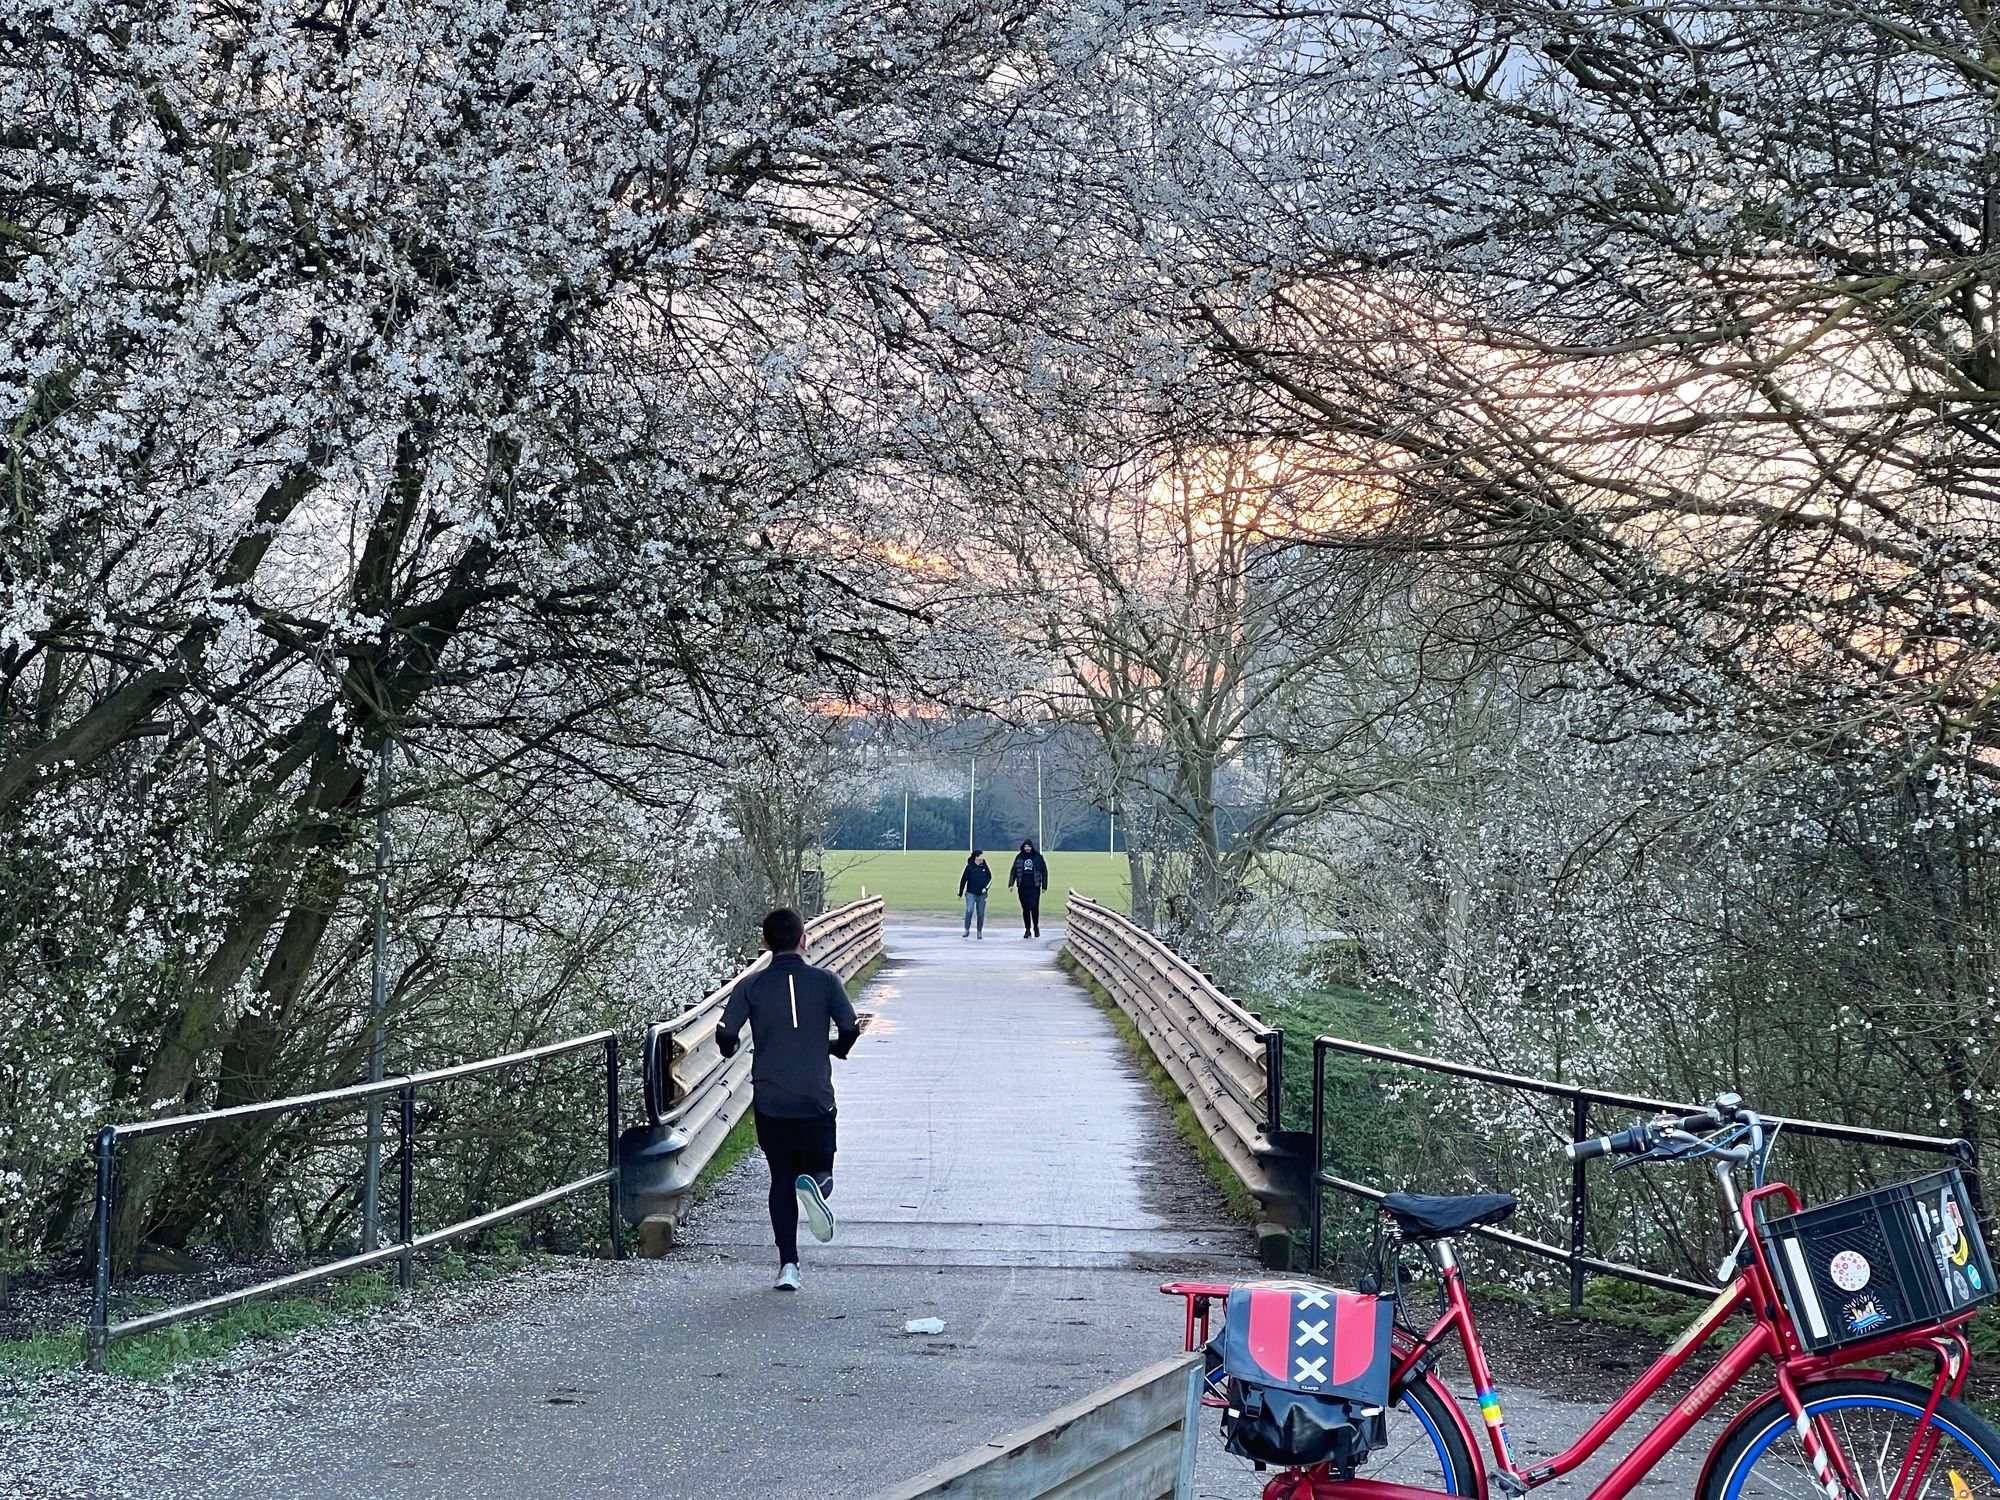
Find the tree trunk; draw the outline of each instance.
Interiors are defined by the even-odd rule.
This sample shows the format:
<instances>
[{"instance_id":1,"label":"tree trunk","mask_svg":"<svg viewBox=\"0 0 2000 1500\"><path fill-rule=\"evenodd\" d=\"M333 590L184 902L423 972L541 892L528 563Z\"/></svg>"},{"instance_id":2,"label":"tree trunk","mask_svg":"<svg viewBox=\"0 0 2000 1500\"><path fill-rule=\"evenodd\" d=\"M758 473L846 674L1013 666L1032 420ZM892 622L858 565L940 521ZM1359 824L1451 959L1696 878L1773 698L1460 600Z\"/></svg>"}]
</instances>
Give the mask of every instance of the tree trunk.
<instances>
[{"instance_id":1,"label":"tree trunk","mask_svg":"<svg viewBox=\"0 0 2000 1500\"><path fill-rule=\"evenodd\" d=\"M234 929L202 971L147 1070L140 1097L145 1102L186 1098L223 1024L225 1005L281 920L287 918L286 933L266 963L265 978L281 978L294 986L304 978L325 925L325 915L296 905L299 866L316 847L329 843L357 802L366 777L360 770L337 760L322 767L294 805L288 831L266 846ZM148 1136L129 1143L121 1165L112 1236L114 1273L127 1267L157 1213L162 1140Z\"/></svg>"},{"instance_id":2,"label":"tree trunk","mask_svg":"<svg viewBox=\"0 0 2000 1500\"><path fill-rule=\"evenodd\" d=\"M1134 921L1149 931L1155 929L1155 893L1147 859L1139 852L1134 850L1128 841L1126 851L1131 891L1131 910Z\"/></svg>"}]
</instances>

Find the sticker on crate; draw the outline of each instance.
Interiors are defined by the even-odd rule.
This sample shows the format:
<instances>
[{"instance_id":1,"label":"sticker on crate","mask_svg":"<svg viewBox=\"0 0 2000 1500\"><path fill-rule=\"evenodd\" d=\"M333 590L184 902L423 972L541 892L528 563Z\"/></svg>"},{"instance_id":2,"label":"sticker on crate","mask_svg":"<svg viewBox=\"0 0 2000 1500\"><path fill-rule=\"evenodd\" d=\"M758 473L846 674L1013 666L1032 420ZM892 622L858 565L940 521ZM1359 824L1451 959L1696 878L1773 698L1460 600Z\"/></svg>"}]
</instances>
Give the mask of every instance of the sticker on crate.
<instances>
[{"instance_id":1,"label":"sticker on crate","mask_svg":"<svg viewBox=\"0 0 2000 1500\"><path fill-rule=\"evenodd\" d=\"M1929 1242L1941 1279L1949 1289L1952 1300L1959 1305L1970 1302L1983 1287L1979 1271L1971 1262L1971 1243L1965 1231L1964 1212L1949 1184L1937 1191L1935 1202L1928 1194L1916 1202L1919 1236Z\"/></svg>"},{"instance_id":2,"label":"sticker on crate","mask_svg":"<svg viewBox=\"0 0 2000 1500\"><path fill-rule=\"evenodd\" d=\"M1833 1256L1830 1265L1830 1273L1837 1286L1844 1291L1859 1292L1867 1285L1871 1274L1871 1266L1867 1258L1858 1251L1844 1250Z\"/></svg>"},{"instance_id":3,"label":"sticker on crate","mask_svg":"<svg viewBox=\"0 0 2000 1500\"><path fill-rule=\"evenodd\" d=\"M1855 1299L1846 1306L1844 1315L1848 1330L1853 1333L1865 1333L1885 1325L1890 1321L1887 1314L1882 1311L1873 1297L1864 1296Z\"/></svg>"}]
</instances>

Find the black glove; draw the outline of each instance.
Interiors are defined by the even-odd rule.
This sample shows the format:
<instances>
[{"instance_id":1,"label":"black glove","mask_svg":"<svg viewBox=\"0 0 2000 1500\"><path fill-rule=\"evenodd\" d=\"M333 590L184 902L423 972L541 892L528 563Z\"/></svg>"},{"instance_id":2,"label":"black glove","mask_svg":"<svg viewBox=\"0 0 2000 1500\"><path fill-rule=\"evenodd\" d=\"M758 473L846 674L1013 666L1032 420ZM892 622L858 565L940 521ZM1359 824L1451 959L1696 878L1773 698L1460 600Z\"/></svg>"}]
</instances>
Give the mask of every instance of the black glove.
<instances>
[{"instance_id":1,"label":"black glove","mask_svg":"<svg viewBox=\"0 0 2000 1500\"><path fill-rule=\"evenodd\" d=\"M861 1033L857 1030L841 1030L830 1048L831 1056L845 1060Z\"/></svg>"}]
</instances>

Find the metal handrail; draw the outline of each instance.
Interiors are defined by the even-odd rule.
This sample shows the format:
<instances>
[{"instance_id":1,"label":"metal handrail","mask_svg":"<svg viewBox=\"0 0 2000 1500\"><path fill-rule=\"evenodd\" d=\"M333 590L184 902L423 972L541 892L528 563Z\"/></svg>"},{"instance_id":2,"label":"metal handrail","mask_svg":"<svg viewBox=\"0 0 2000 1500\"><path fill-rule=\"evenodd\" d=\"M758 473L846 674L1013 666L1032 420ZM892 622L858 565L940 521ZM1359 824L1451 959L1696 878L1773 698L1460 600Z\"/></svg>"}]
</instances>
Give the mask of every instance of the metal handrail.
<instances>
[{"instance_id":1,"label":"metal handrail","mask_svg":"<svg viewBox=\"0 0 2000 1500\"><path fill-rule=\"evenodd\" d=\"M1137 1028L1194 1110L1202 1128L1249 1190L1280 1224L1297 1222L1303 1208L1291 1146L1280 1143L1283 1082L1283 1031L1268 1025L1222 991L1204 973L1139 924L1072 889L1068 898L1070 952Z\"/></svg>"},{"instance_id":2,"label":"metal handrail","mask_svg":"<svg viewBox=\"0 0 2000 1500\"><path fill-rule=\"evenodd\" d=\"M170 1117L114 1124L104 1128L120 1139L179 1132L219 1122L249 1119L332 1103L359 1101L399 1093L405 1086L423 1086L505 1068L598 1045L616 1037L615 1031L606 1030L501 1056L317 1092Z\"/></svg>"},{"instance_id":3,"label":"metal handrail","mask_svg":"<svg viewBox=\"0 0 2000 1500\"><path fill-rule=\"evenodd\" d=\"M398 1283L407 1290L414 1282L415 1253L482 1230L601 1185L607 1187L607 1210L613 1258L624 1256L619 1213L619 1048L617 1032L607 1030L498 1056L335 1089L157 1119L106 1125L100 1130L95 1148L96 1198L93 1225L94 1274L86 1366L101 1373L109 1344L114 1340L288 1292L394 1259L398 1264ZM112 1323L110 1316L111 1270L110 1220L117 1189L117 1147L122 1140L179 1133L217 1124L366 1101L393 1094L399 1098L398 1174L399 1178L397 1241L249 1286ZM419 1088L521 1066L595 1047L603 1048L606 1110L606 1166L597 1172L468 1219L418 1235L414 1228L415 1095Z\"/></svg>"},{"instance_id":4,"label":"metal handrail","mask_svg":"<svg viewBox=\"0 0 2000 1500\"><path fill-rule=\"evenodd\" d=\"M1582 1255L1580 1259L1586 1269L1685 1294L1712 1297L1718 1288L1631 1266ZM1572 1253L1530 1237L1488 1226L1476 1226L1468 1232L1507 1247L1568 1263ZM1336 1188L1352 1195L1378 1203L1390 1195L1384 1190L1322 1172L1316 1174L1316 1185ZM1311 1267L1316 1270L1321 1266L1319 1247L1316 1239L1311 1251ZM1314 1229L1317 1235L1317 1204Z\"/></svg>"},{"instance_id":5,"label":"metal handrail","mask_svg":"<svg viewBox=\"0 0 2000 1500\"><path fill-rule=\"evenodd\" d=\"M1698 1106L1512 1074L1342 1038L1320 1036L1314 1044L1336 1051L1525 1091L1652 1114L1688 1114ZM1971 1143L1961 1138L1934 1137L1853 1125L1766 1115L1764 1121L1791 1134L1942 1154L1954 1154L1969 1165L1975 1153Z\"/></svg>"},{"instance_id":6,"label":"metal handrail","mask_svg":"<svg viewBox=\"0 0 2000 1500\"><path fill-rule=\"evenodd\" d=\"M1331 1174L1326 1167L1326 1056L1333 1052L1570 1101L1572 1140L1590 1137L1590 1108L1595 1105L1648 1114L1691 1114L1698 1106L1512 1073L1338 1037L1318 1036L1313 1043L1312 1150L1309 1263L1316 1270L1323 1266L1323 1201L1326 1188L1378 1202L1387 1195L1383 1190ZM1717 1288L1590 1255L1585 1244L1589 1187L1584 1162L1572 1163L1569 1197L1570 1245L1565 1248L1508 1231L1483 1226L1470 1231L1490 1241L1560 1262L1570 1268L1569 1304L1581 1307L1586 1274L1601 1274L1690 1295L1713 1296ZM1766 1116L1767 1122L1791 1135L1951 1156L1967 1166L1975 1161L1974 1147L1964 1139L1927 1136L1844 1123Z\"/></svg>"},{"instance_id":7,"label":"metal handrail","mask_svg":"<svg viewBox=\"0 0 2000 1500\"><path fill-rule=\"evenodd\" d=\"M1082 908L1087 916L1119 930L1122 935L1183 974L1225 1016L1256 1038L1255 1047L1261 1047L1263 1038L1274 1030L1232 997L1220 990L1206 974L1133 919L1072 889L1068 896L1072 909ZM1254 1048L1245 1046L1246 1055Z\"/></svg>"}]
</instances>

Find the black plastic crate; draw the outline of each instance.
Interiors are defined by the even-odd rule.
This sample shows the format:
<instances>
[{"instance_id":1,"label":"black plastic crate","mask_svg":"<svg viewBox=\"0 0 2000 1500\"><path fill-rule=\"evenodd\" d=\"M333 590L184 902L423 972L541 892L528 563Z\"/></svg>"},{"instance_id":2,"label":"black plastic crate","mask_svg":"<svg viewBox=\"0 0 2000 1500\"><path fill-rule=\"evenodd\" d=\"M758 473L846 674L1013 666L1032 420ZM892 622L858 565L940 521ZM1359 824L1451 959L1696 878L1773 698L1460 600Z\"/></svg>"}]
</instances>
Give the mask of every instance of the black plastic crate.
<instances>
[{"instance_id":1,"label":"black plastic crate","mask_svg":"<svg viewBox=\"0 0 2000 1500\"><path fill-rule=\"evenodd\" d=\"M1764 1224L1765 1244L1796 1332L1805 1348L1814 1352L1872 1339L1949 1317L1994 1295L1994 1272L1960 1171L1956 1168L1808 1209Z\"/></svg>"}]
</instances>

